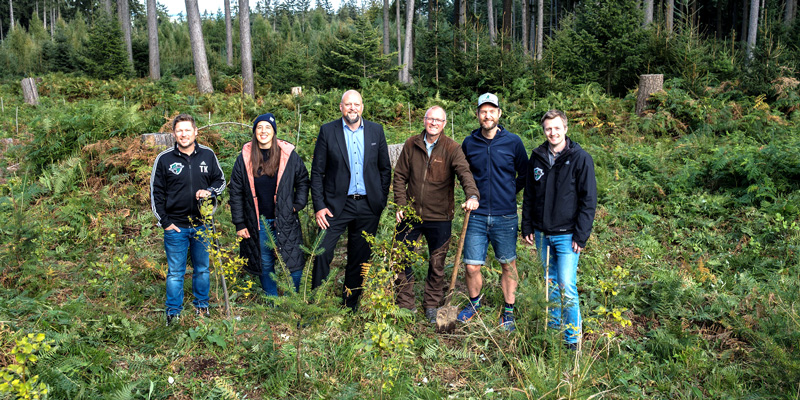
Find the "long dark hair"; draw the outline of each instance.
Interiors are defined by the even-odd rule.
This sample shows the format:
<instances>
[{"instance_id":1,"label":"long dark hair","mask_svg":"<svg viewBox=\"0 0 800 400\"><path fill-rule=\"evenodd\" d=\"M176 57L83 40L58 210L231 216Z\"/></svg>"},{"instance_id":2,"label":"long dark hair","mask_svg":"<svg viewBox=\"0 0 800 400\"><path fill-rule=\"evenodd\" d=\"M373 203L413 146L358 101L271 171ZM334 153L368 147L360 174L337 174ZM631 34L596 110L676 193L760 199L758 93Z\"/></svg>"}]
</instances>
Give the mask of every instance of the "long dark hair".
<instances>
[{"instance_id":1,"label":"long dark hair","mask_svg":"<svg viewBox=\"0 0 800 400\"><path fill-rule=\"evenodd\" d=\"M255 178L264 175L271 177L275 176L279 167L280 159L280 151L277 139L277 132L274 132L272 140L272 144L270 148L265 150L268 156L266 159L262 159L262 154L254 129L251 145L251 168Z\"/></svg>"}]
</instances>

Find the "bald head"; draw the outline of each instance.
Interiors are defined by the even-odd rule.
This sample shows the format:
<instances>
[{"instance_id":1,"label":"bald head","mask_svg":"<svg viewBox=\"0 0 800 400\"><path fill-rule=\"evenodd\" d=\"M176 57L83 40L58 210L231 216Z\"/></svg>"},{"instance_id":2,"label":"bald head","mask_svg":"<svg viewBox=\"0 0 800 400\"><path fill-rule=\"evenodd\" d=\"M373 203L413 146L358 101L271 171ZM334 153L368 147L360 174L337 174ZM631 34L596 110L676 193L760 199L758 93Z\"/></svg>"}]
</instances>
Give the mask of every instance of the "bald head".
<instances>
[{"instance_id":1,"label":"bald head","mask_svg":"<svg viewBox=\"0 0 800 400\"><path fill-rule=\"evenodd\" d=\"M348 90L343 95L340 104L340 110L342 113L343 118L346 124L353 129L357 129L360 124L360 121L363 110L362 98L359 92L355 90Z\"/></svg>"}]
</instances>

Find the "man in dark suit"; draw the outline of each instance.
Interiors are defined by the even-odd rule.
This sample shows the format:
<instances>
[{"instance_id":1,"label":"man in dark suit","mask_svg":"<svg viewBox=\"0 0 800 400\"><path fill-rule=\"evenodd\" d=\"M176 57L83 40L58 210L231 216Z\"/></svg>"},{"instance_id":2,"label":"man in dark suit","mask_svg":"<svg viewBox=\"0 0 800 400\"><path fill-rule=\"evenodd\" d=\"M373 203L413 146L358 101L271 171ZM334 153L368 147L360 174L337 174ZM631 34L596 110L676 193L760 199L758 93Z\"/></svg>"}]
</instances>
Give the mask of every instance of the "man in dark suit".
<instances>
[{"instance_id":1,"label":"man in dark suit","mask_svg":"<svg viewBox=\"0 0 800 400\"><path fill-rule=\"evenodd\" d=\"M356 309L362 286L361 265L370 261L371 249L361 232L376 234L380 216L386 205L391 179L391 168L385 136L382 125L361 119L363 104L361 95L355 89L344 93L340 105L342 119L325 124L320 129L315 148L311 171L311 191L316 221L320 229L327 230L321 246L326 251L315 259L313 273L313 287L319 286L328 275L336 244L344 230L348 231L347 259L342 303L352 309Z\"/></svg>"}]
</instances>

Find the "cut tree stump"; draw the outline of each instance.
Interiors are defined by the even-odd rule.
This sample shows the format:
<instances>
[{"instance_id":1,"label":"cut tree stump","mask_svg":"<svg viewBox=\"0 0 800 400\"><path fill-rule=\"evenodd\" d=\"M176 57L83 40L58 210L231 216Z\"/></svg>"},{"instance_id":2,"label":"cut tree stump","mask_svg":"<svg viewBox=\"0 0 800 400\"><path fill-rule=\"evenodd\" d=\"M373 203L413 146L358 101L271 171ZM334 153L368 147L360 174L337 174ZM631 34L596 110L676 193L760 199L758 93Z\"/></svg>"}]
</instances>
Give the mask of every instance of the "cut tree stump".
<instances>
[{"instance_id":1,"label":"cut tree stump","mask_svg":"<svg viewBox=\"0 0 800 400\"><path fill-rule=\"evenodd\" d=\"M170 133L147 133L141 135L142 144L152 147L172 147L175 142L173 135Z\"/></svg>"},{"instance_id":2,"label":"cut tree stump","mask_svg":"<svg viewBox=\"0 0 800 400\"><path fill-rule=\"evenodd\" d=\"M21 82L22 89L24 98L24 101L28 104L36 106L39 104L39 97L37 89L35 80L32 78L24 78Z\"/></svg>"},{"instance_id":3,"label":"cut tree stump","mask_svg":"<svg viewBox=\"0 0 800 400\"><path fill-rule=\"evenodd\" d=\"M391 167L393 169L394 169L397 161L398 160L403 147L403 143L399 143L401 144L394 144L388 145L388 151L390 159Z\"/></svg>"},{"instance_id":4,"label":"cut tree stump","mask_svg":"<svg viewBox=\"0 0 800 400\"><path fill-rule=\"evenodd\" d=\"M640 80L636 105L636 114L641 117L648 104L648 100L651 95L659 91L663 90L663 74L645 74L640 76Z\"/></svg>"}]
</instances>

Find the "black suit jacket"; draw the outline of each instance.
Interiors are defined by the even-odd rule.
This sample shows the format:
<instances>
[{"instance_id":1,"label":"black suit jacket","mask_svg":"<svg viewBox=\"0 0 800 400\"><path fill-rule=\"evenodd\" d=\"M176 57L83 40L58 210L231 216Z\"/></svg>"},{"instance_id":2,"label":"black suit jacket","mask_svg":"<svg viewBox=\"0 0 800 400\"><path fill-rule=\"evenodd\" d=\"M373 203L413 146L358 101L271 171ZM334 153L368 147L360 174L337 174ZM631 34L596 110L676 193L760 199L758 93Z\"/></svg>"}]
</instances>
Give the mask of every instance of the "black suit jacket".
<instances>
[{"instance_id":1,"label":"black suit jacket","mask_svg":"<svg viewBox=\"0 0 800 400\"><path fill-rule=\"evenodd\" d=\"M327 208L336 218L343 209L347 197L351 174L343 127L343 119L338 119L321 126L317 139L311 169L311 194L315 212ZM363 119L364 131L364 180L369 206L375 215L380 215L386 206L391 177L391 166L388 153L388 149L382 125Z\"/></svg>"}]
</instances>

